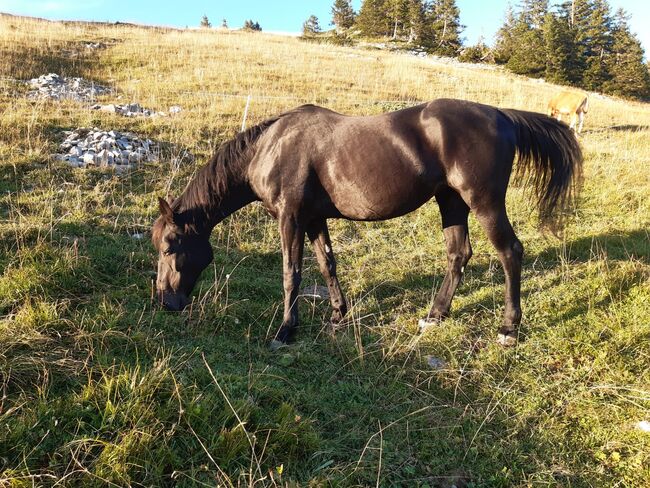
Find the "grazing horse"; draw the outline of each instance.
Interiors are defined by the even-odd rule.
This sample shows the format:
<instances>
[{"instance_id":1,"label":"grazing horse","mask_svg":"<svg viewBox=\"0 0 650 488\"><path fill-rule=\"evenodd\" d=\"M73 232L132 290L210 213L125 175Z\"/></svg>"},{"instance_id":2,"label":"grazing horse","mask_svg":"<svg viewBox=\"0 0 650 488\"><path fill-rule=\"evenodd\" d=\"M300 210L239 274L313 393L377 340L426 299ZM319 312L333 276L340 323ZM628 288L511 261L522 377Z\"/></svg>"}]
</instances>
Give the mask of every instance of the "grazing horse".
<instances>
[{"instance_id":1,"label":"grazing horse","mask_svg":"<svg viewBox=\"0 0 650 488\"><path fill-rule=\"evenodd\" d=\"M208 237L215 226L232 213L254 201L260 201L279 223L283 261L284 315L272 346L291 341L298 325L297 299L301 276L305 234L312 244L322 274L328 286L333 312L331 319L336 324L346 315L347 306L337 278L336 265L327 225L328 218L371 221L390 219L412 212L434 196L440 209L449 267L428 316L422 321L425 325L437 322L449 315L452 299L472 252L468 230L468 213L473 211L497 252L505 273L505 316L498 338L503 345L515 344L521 318L520 283L523 249L506 214L505 198L514 159L518 153L518 172L527 175L536 195L541 223L557 223L557 213L571 201L574 184L581 174L582 154L576 139L567 125L541 114L503 109L455 99L441 99L384 115L351 117L312 105L301 106L238 134L234 139L222 145L175 201L159 199L160 215L153 226L152 241L159 253L157 280L158 298L168 310L182 310L190 301L189 296L199 276L214 257Z\"/></svg>"},{"instance_id":2,"label":"grazing horse","mask_svg":"<svg viewBox=\"0 0 650 488\"><path fill-rule=\"evenodd\" d=\"M579 125L577 129L577 133L581 132L583 126L584 116L588 110L588 98L585 94L567 91L563 91L552 98L548 105L548 116L555 117L560 121L563 114L571 118L570 127L575 130L577 121L579 120Z\"/></svg>"}]
</instances>

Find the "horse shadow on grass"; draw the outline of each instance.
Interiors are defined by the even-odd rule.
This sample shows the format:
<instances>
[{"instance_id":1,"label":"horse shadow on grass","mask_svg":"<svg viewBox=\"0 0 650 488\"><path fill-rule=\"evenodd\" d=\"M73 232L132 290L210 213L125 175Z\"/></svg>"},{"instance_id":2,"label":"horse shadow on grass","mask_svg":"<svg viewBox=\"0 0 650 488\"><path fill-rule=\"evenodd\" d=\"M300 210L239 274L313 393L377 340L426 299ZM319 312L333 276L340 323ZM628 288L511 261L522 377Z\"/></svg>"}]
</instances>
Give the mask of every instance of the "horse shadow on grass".
<instances>
[{"instance_id":1,"label":"horse shadow on grass","mask_svg":"<svg viewBox=\"0 0 650 488\"><path fill-rule=\"evenodd\" d=\"M635 230L586 236L548 247L537 253L525 252L522 268L522 301L534 300L536 290L527 286L528 279L533 278L526 272L536 263L545 263L543 274L549 275L544 283L545 288L556 286L566 278L555 272L562 260L568 266L583 264L600 259L611 261L637 261L647 265L650 260L650 235L646 229L640 228ZM395 290L419 291L423 301L412 305L413 311L430 307L433 296L433 287L440 284L444 276L444 271L440 273L423 273L413 270L405 275L401 280L381 283L370 283L368 287L375 289L378 297L390 299L395 297ZM557 314L556 320L569 320L584 314L590 307L607 305L618 295L624 295L642 279L644 273L640 270L634 270L626 274L613 277L606 287L615 293L603 294L601 298L595 302L578 301ZM491 282L499 288L496 302L501 310L503 306L503 287L505 281L501 267L494 253L490 262L475 263L470 260L466 270L466 276L470 281ZM490 294L459 307L452 305L451 316L459 316L494 309L495 303L494 296ZM469 284L460 283L456 296L468 291ZM494 273L494 278L489 280L481 279L488 273Z\"/></svg>"},{"instance_id":2,"label":"horse shadow on grass","mask_svg":"<svg viewBox=\"0 0 650 488\"><path fill-rule=\"evenodd\" d=\"M645 125L627 124L619 124L621 125L616 125L598 128L591 129L582 131L583 134L591 134L614 131L615 132L634 132L645 131L650 130L650 126Z\"/></svg>"}]
</instances>

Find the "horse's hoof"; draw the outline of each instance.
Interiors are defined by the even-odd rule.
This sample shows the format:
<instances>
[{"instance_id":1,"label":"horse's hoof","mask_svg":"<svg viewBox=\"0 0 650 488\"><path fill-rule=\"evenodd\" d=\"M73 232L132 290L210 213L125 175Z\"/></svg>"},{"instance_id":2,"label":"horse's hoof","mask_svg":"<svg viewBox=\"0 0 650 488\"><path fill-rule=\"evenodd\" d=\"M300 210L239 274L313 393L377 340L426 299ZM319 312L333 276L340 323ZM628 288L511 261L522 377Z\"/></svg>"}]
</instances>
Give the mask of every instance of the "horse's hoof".
<instances>
[{"instance_id":1,"label":"horse's hoof","mask_svg":"<svg viewBox=\"0 0 650 488\"><path fill-rule=\"evenodd\" d=\"M269 350L272 352L275 352L282 348L288 347L288 344L276 339L272 340L269 346Z\"/></svg>"},{"instance_id":2,"label":"horse's hoof","mask_svg":"<svg viewBox=\"0 0 650 488\"><path fill-rule=\"evenodd\" d=\"M517 343L517 330L502 330L498 332L497 341L501 346L506 347L514 347Z\"/></svg>"},{"instance_id":3,"label":"horse's hoof","mask_svg":"<svg viewBox=\"0 0 650 488\"><path fill-rule=\"evenodd\" d=\"M440 323L440 319L434 318L422 318L424 319L419 319L418 323L418 327L419 333L424 333L428 328L432 326L437 325Z\"/></svg>"}]
</instances>

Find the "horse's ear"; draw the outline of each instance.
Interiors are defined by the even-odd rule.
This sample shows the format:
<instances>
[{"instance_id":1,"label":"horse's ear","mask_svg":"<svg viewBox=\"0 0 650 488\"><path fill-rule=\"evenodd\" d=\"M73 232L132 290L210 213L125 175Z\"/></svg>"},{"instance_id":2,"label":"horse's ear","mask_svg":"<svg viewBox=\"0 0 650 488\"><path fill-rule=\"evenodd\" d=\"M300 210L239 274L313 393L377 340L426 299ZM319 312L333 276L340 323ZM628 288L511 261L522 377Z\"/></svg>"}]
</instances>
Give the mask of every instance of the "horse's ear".
<instances>
[{"instance_id":1,"label":"horse's ear","mask_svg":"<svg viewBox=\"0 0 650 488\"><path fill-rule=\"evenodd\" d=\"M174 213L168 201L160 197L158 199L160 213L164 220L170 224L174 222Z\"/></svg>"}]
</instances>

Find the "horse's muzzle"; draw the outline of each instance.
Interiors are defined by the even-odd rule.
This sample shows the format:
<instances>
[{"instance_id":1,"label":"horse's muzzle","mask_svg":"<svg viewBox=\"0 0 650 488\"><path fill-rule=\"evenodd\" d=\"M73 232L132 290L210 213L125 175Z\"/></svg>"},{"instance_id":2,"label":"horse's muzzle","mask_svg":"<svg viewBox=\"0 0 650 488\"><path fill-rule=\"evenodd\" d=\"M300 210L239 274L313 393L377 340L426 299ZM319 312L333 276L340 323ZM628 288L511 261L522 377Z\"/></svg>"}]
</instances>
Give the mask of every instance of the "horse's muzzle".
<instances>
[{"instance_id":1,"label":"horse's muzzle","mask_svg":"<svg viewBox=\"0 0 650 488\"><path fill-rule=\"evenodd\" d=\"M166 310L171 311L181 311L185 309L190 302L189 298L183 294L166 292L162 291L164 292L159 292L159 301Z\"/></svg>"}]
</instances>

